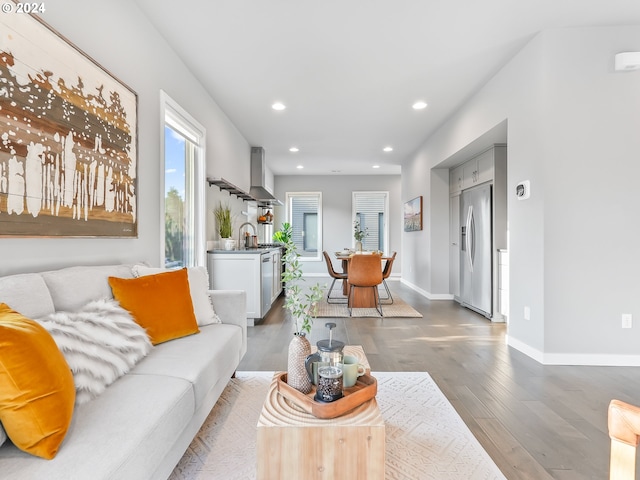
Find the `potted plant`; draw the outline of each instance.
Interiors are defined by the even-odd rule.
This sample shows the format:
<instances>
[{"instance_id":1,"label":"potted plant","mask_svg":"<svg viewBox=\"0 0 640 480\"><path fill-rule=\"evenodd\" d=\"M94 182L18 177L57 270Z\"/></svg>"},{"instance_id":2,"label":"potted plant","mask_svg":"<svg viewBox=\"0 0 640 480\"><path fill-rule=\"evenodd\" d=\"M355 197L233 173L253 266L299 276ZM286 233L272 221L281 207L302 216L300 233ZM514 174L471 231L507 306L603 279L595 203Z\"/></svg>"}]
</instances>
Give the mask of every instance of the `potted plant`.
<instances>
[{"instance_id":1,"label":"potted plant","mask_svg":"<svg viewBox=\"0 0 640 480\"><path fill-rule=\"evenodd\" d=\"M218 229L220 236L220 238L225 240L224 247L227 250L232 250L234 246L232 241L230 242L232 235L232 217L230 208L228 204L224 205L220 201L218 205L214 210L214 214L218 225Z\"/></svg>"},{"instance_id":2,"label":"potted plant","mask_svg":"<svg viewBox=\"0 0 640 480\"><path fill-rule=\"evenodd\" d=\"M288 358L287 383L298 390L305 394L311 392L311 383L304 364L307 356L311 354L311 346L306 336L311 330L313 320L317 315L318 302L323 298L323 291L318 282L310 288L308 292L304 292L301 284L304 280L302 276L302 270L296 246L289 235L285 248L285 254L283 258L285 265L285 270L282 276L285 283L285 297L284 308L288 310L294 322L294 328L293 337L289 345Z\"/></svg>"},{"instance_id":3,"label":"potted plant","mask_svg":"<svg viewBox=\"0 0 640 480\"><path fill-rule=\"evenodd\" d=\"M361 229L360 223L357 219L354 223L354 238L356 242L356 251L362 251L362 240L369 235L368 228Z\"/></svg>"},{"instance_id":4,"label":"potted plant","mask_svg":"<svg viewBox=\"0 0 640 480\"><path fill-rule=\"evenodd\" d=\"M272 237L274 242L278 242L284 244L285 246L290 242L292 235L292 227L290 223L284 222L282 225L281 230L275 231Z\"/></svg>"}]
</instances>

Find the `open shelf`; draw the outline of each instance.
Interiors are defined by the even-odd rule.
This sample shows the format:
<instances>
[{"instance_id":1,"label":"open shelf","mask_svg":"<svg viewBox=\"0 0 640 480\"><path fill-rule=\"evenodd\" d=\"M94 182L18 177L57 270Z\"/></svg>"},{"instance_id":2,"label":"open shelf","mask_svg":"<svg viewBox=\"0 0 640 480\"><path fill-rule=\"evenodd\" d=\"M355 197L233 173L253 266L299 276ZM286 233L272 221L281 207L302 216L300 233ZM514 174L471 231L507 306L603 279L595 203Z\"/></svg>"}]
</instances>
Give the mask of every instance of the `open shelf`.
<instances>
[{"instance_id":1,"label":"open shelf","mask_svg":"<svg viewBox=\"0 0 640 480\"><path fill-rule=\"evenodd\" d=\"M208 178L207 181L209 184L209 186L214 185L220 188L220 190L228 191L231 194L244 201L250 201L257 202L258 206L269 209L273 208L273 203L268 201L260 200L256 199L248 193L223 178Z\"/></svg>"},{"instance_id":2,"label":"open shelf","mask_svg":"<svg viewBox=\"0 0 640 480\"><path fill-rule=\"evenodd\" d=\"M230 182L222 178L208 178L207 181L210 185L216 185L222 190L228 191L232 195L245 201L258 201L247 193Z\"/></svg>"}]
</instances>

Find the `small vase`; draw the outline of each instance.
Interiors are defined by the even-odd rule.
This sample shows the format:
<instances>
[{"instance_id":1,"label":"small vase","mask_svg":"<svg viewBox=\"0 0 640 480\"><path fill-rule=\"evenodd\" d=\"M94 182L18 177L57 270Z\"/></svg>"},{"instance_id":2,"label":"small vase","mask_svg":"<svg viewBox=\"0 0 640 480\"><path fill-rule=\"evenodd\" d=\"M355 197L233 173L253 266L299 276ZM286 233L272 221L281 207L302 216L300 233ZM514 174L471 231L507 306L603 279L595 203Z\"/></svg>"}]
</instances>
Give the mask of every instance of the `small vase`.
<instances>
[{"instance_id":1,"label":"small vase","mask_svg":"<svg viewBox=\"0 0 640 480\"><path fill-rule=\"evenodd\" d=\"M362 252L363 246L361 241L356 241L355 244L356 251Z\"/></svg>"},{"instance_id":2,"label":"small vase","mask_svg":"<svg viewBox=\"0 0 640 480\"><path fill-rule=\"evenodd\" d=\"M287 384L299 391L305 394L311 392L312 386L305 367L305 360L311 353L311 347L310 343L306 338L304 333L294 333L293 337L289 345L288 352Z\"/></svg>"}]
</instances>

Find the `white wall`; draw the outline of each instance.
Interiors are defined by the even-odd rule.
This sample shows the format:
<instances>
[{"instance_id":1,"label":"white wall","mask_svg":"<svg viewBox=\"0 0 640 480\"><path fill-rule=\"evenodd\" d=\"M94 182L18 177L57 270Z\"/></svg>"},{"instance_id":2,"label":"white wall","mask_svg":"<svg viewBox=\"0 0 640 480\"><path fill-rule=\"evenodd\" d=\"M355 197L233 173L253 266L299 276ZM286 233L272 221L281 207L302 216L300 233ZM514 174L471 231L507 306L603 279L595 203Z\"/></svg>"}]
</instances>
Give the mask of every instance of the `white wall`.
<instances>
[{"instance_id":1,"label":"white wall","mask_svg":"<svg viewBox=\"0 0 640 480\"><path fill-rule=\"evenodd\" d=\"M403 277L428 292L439 293L447 285L430 275L410 271L411 265L426 265L435 273L438 260L447 254L446 245L428 232L447 228L445 217L436 213L448 199L435 186L433 169L504 121L508 121L508 191L513 193L519 180L531 180L531 199L518 202L512 194L508 199L510 266L510 313L508 329L510 344L545 363L640 364L638 353L640 328L621 330L620 313L640 314L639 280L634 271L640 260L640 254L632 239L640 233L640 224L634 221L638 210L638 187L633 183L640 173L637 157L640 150L640 73L614 73L613 56L619 51L640 50L640 27L551 30L538 35L403 165L403 196L425 195L428 223L419 238L403 235ZM531 308L531 320L523 320L524 306ZM414 244L429 244L429 250L417 252Z\"/></svg>"},{"instance_id":2,"label":"white wall","mask_svg":"<svg viewBox=\"0 0 640 480\"><path fill-rule=\"evenodd\" d=\"M161 129L160 124L160 89L164 90L207 129L207 171L209 175L223 177L248 191L249 183L249 146L246 141L133 3L123 0L112 0L108 2L87 2L79 0L57 0L54 5L49 5L43 17L51 26L136 92L138 96L138 225L139 237L135 239L79 239L65 238L43 239L0 239L0 275L80 264L101 264L144 260L157 266L162 256L160 241L160 207L163 196L159 186L162 173L160 166ZM211 207L207 216L208 230L213 230ZM235 209L240 210L242 202L233 201Z\"/></svg>"},{"instance_id":3,"label":"white wall","mask_svg":"<svg viewBox=\"0 0 640 480\"><path fill-rule=\"evenodd\" d=\"M275 187L276 197L285 202L286 192L303 192L307 191L322 192L323 229L322 233L323 241L323 249L330 253L341 250L345 247L351 247L353 239L352 210L352 191L389 191L389 252L398 251L398 260L402 256L400 242L403 225L402 216L402 205L400 193L401 185L400 176L370 175L360 176L275 176ZM326 266L323 259L321 262L304 262L304 274L327 274ZM285 206L275 208L275 217L274 222L276 231L286 219ZM395 261L392 275L398 275L401 271L400 262ZM337 262L333 266L339 268Z\"/></svg>"},{"instance_id":4,"label":"white wall","mask_svg":"<svg viewBox=\"0 0 640 480\"><path fill-rule=\"evenodd\" d=\"M640 254L635 241L640 233L640 224L637 220L640 195L636 179L640 177L640 73L613 73L613 56L620 51L640 50L640 27L634 28L581 30L577 32L562 30L549 32L548 72L554 77L554 88L550 90L547 129L545 133L553 147L548 150L545 165L545 287L545 352L552 354L614 353L620 355L638 355L640 335L640 281L636 268L640 263ZM636 318L636 328L631 330L621 330L621 313L633 313Z\"/></svg>"}]
</instances>

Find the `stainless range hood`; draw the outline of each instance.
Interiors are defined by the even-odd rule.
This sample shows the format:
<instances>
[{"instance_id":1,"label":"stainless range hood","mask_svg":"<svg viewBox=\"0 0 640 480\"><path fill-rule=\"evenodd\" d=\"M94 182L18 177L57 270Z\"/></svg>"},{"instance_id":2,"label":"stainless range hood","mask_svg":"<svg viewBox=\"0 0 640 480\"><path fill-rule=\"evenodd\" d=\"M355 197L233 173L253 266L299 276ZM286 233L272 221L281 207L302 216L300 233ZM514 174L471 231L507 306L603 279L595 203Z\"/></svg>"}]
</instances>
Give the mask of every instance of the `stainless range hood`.
<instances>
[{"instance_id":1,"label":"stainless range hood","mask_svg":"<svg viewBox=\"0 0 640 480\"><path fill-rule=\"evenodd\" d=\"M263 147L251 147L251 184L249 194L259 202L259 203L267 205L283 205L283 203L276 198L266 189L265 182L265 152Z\"/></svg>"}]
</instances>

